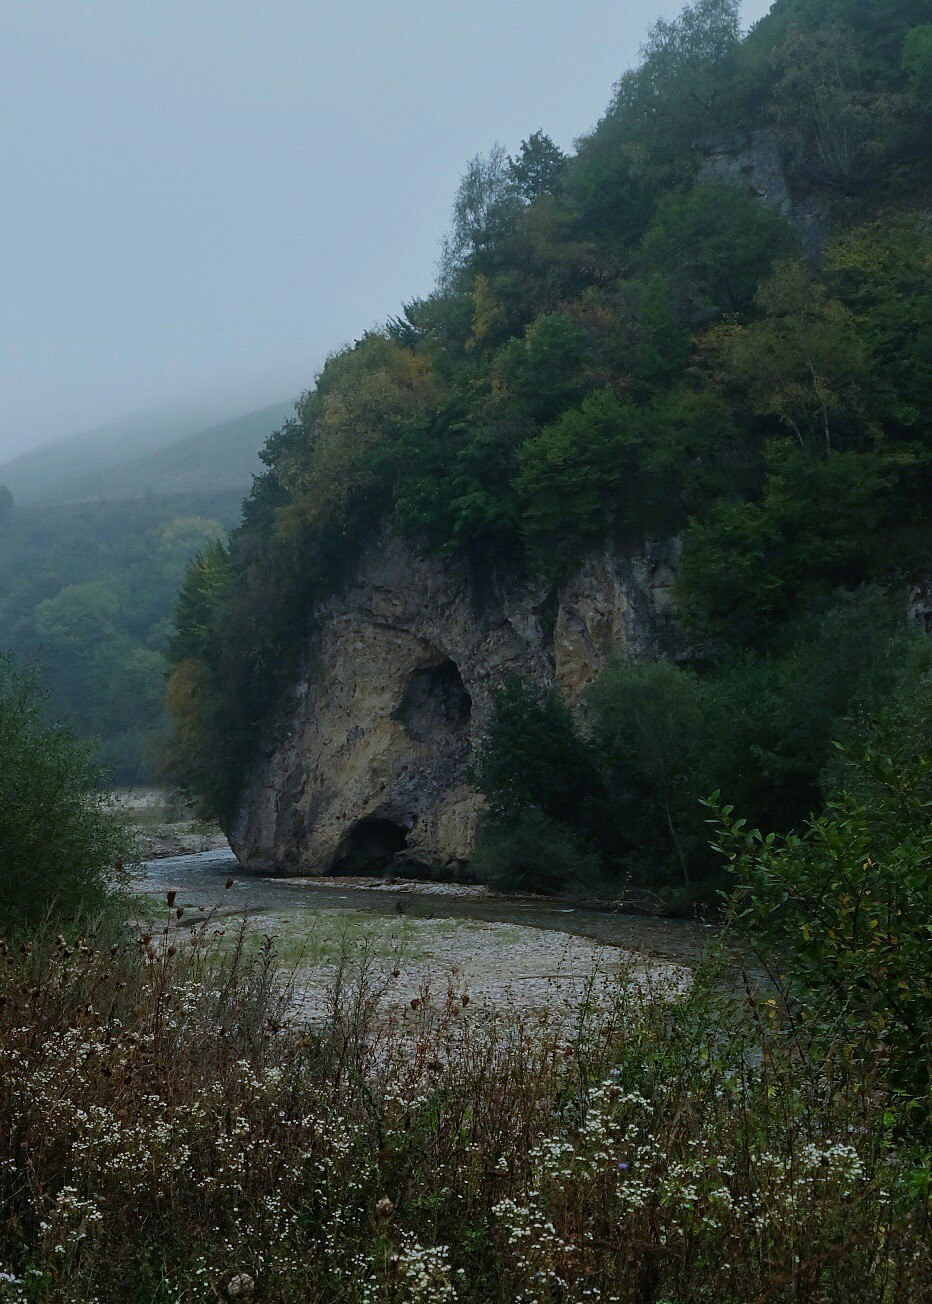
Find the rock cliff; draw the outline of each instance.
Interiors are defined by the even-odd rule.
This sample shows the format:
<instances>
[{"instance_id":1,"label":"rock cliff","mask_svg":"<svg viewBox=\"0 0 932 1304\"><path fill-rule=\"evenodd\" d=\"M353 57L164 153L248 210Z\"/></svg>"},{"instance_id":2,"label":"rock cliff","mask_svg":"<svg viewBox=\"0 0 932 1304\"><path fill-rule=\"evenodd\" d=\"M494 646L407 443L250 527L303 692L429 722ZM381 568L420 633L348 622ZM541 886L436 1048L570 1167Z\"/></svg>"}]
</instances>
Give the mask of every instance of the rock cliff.
<instances>
[{"instance_id":1,"label":"rock cliff","mask_svg":"<svg viewBox=\"0 0 932 1304\"><path fill-rule=\"evenodd\" d=\"M658 544L631 558L606 550L587 559L557 592L542 582L508 585L487 576L480 589L465 567L420 555L398 540L385 536L363 556L353 583L315 612L304 677L283 703L274 742L255 761L245 783L239 808L227 831L236 854L246 867L308 874L373 869L407 861L434 868L469 859L482 800L467 778L470 759L488 718L494 688L512 671L556 686L575 702L611 654L626 650L639 655L660 651L670 616L674 544Z\"/></svg>"}]
</instances>

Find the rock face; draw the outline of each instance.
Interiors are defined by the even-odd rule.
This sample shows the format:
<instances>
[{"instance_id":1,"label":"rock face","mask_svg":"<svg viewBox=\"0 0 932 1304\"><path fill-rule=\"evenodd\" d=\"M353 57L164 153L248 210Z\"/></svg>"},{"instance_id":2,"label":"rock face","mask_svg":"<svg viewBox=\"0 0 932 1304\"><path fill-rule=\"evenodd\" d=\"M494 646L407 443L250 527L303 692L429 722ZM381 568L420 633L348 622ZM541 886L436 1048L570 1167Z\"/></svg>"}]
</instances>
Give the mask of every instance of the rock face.
<instances>
[{"instance_id":1,"label":"rock face","mask_svg":"<svg viewBox=\"0 0 932 1304\"><path fill-rule=\"evenodd\" d=\"M774 132L764 130L738 136L723 136L708 140L698 147L704 155L699 174L703 179L728 182L737 186L765 205L775 208L795 226L804 248L809 255L817 255L823 247L828 233L828 215L823 201L815 194L791 194L786 175L782 149Z\"/></svg>"},{"instance_id":2,"label":"rock face","mask_svg":"<svg viewBox=\"0 0 932 1304\"><path fill-rule=\"evenodd\" d=\"M558 592L541 583L509 586L488 579L481 597L464 566L418 555L400 541L385 537L363 557L354 583L315 612L305 674L283 705L275 744L258 758L246 780L239 809L226 832L238 857L248 868L306 873L358 872L407 861L434 868L469 859L482 800L466 778L471 755L488 719L494 688L513 672L556 686L575 702L611 654L627 650L639 656L660 651L670 616L675 545L655 544L633 558L606 551L590 557Z\"/></svg>"}]
</instances>

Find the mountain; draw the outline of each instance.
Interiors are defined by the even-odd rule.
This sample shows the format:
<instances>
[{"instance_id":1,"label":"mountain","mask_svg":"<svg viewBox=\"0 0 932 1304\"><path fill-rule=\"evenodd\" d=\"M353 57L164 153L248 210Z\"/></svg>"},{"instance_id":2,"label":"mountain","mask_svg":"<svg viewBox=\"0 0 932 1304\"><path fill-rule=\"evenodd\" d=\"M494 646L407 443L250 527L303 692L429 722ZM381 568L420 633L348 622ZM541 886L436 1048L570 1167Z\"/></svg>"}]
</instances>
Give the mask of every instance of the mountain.
<instances>
[{"instance_id":1,"label":"mountain","mask_svg":"<svg viewBox=\"0 0 932 1304\"><path fill-rule=\"evenodd\" d=\"M0 465L0 482L8 486L19 504L70 500L76 480L94 475L104 476L112 466L126 461L130 449L136 455L144 455L198 432L224 413L203 405L196 408L166 407L129 415L46 443L22 453Z\"/></svg>"},{"instance_id":2,"label":"mountain","mask_svg":"<svg viewBox=\"0 0 932 1304\"><path fill-rule=\"evenodd\" d=\"M736 0L700 0L651 31L641 65L620 77L603 118L569 156L539 130L511 158L500 146L470 162L456 197L436 290L328 359L285 437L269 445L268 467L228 548L199 552L183 584L170 651L177 773L220 817L243 861L325 872L394 863L401 854L440 872L471 857L477 878L538 889L580 882L714 889L721 862L709 845L705 798L716 792L754 826L780 834L821 809L839 762L834 742L867 745L880 701L929 701L919 632L904 617L928 589L932 453L928 421L929 226L928 7L915 0L777 0L766 20L743 36Z\"/></svg>"},{"instance_id":3,"label":"mountain","mask_svg":"<svg viewBox=\"0 0 932 1304\"><path fill-rule=\"evenodd\" d=\"M291 412L291 402L282 402L218 424L208 424L215 412L166 409L119 419L23 453L0 466L0 484L7 485L20 505L132 498L141 496L198 492L246 491L258 465L257 450Z\"/></svg>"},{"instance_id":4,"label":"mountain","mask_svg":"<svg viewBox=\"0 0 932 1304\"><path fill-rule=\"evenodd\" d=\"M282 402L193 433L169 445L107 468L104 474L98 472L77 479L71 487L71 500L125 499L143 496L198 492L248 491L252 476L259 470L258 451L271 433L281 426L294 410L292 402Z\"/></svg>"}]
</instances>

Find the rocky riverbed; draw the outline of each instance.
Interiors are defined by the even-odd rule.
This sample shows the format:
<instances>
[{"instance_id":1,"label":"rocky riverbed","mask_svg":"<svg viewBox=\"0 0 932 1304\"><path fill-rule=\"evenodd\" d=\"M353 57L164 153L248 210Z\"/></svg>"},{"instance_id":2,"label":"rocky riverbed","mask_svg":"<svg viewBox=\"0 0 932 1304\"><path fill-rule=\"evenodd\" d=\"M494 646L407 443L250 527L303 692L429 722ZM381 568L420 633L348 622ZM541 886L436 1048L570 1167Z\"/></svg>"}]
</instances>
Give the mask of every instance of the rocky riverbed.
<instances>
[{"instance_id":1,"label":"rocky riverbed","mask_svg":"<svg viewBox=\"0 0 932 1304\"><path fill-rule=\"evenodd\" d=\"M192 929L226 947L239 943L252 952L268 940L292 988L292 1007L312 1020L323 1016L338 975L363 975L383 1014L420 1007L449 1010L451 1001L470 1016L495 1017L511 1014L565 1023L577 1017L581 1006L605 1006L622 983L650 984L673 993L688 984L690 973L715 931L696 922L654 919L578 908L544 898L507 896L476 887L367 878L287 879L245 874L229 851L150 860L134 885L145 898L147 925L155 937L165 928L182 941Z\"/></svg>"}]
</instances>

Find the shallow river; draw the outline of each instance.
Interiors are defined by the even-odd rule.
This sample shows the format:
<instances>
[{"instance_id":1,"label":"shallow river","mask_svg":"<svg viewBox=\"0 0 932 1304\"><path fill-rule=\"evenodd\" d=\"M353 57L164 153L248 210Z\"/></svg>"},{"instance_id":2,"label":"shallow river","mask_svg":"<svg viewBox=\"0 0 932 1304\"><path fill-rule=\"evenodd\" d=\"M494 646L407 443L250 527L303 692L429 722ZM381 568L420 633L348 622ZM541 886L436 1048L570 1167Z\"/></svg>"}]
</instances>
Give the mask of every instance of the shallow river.
<instances>
[{"instance_id":1,"label":"shallow river","mask_svg":"<svg viewBox=\"0 0 932 1304\"><path fill-rule=\"evenodd\" d=\"M158 895L174 888L178 893L178 903L235 913L269 912L274 915L304 910L311 914L333 910L357 910L379 916L405 915L413 919L448 918L504 923L572 934L644 954L690 963L697 960L715 934L715 927L697 922L654 918L571 906L567 903L500 895L457 894L452 886L438 893L416 889L430 886L399 883L394 887L377 878L370 887L360 880L344 883L338 880L279 879L245 873L231 851L212 851L146 862L138 880L138 889ZM232 876L232 888L225 886Z\"/></svg>"}]
</instances>

